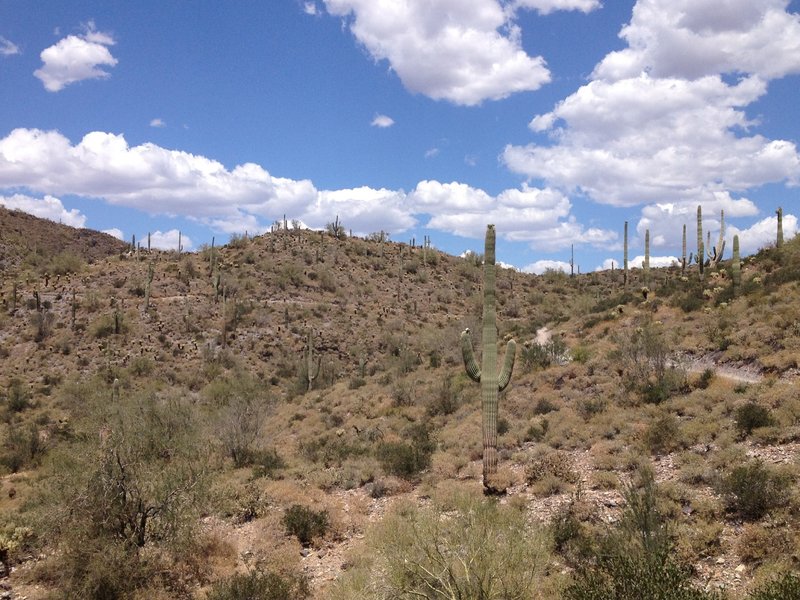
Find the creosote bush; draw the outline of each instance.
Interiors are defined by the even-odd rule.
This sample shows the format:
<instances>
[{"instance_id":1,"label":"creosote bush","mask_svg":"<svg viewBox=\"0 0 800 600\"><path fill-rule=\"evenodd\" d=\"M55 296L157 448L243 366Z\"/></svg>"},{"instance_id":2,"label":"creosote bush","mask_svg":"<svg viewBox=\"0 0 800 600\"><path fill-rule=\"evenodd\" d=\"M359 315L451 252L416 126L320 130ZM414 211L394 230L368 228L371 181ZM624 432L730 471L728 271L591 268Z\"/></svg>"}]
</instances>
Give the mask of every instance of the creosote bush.
<instances>
[{"instance_id":1,"label":"creosote bush","mask_svg":"<svg viewBox=\"0 0 800 600\"><path fill-rule=\"evenodd\" d=\"M377 449L376 456L385 471L390 474L405 478L413 478L430 466L431 457L436 447L435 441L431 439L428 426L424 424L415 424L410 426L405 437L410 441L387 442L381 443Z\"/></svg>"},{"instance_id":2,"label":"creosote bush","mask_svg":"<svg viewBox=\"0 0 800 600\"><path fill-rule=\"evenodd\" d=\"M327 511L315 511L307 507L296 504L286 510L282 521L287 534L295 536L303 546L310 546L314 539L323 537L327 531L329 526L329 519Z\"/></svg>"},{"instance_id":3,"label":"creosote bush","mask_svg":"<svg viewBox=\"0 0 800 600\"><path fill-rule=\"evenodd\" d=\"M719 489L725 498L729 510L737 513L747 520L757 520L764 516L768 511L785 503L788 498L788 492L790 481L788 476L768 467L758 459L747 464L733 468L729 474L720 480Z\"/></svg>"},{"instance_id":4,"label":"creosote bush","mask_svg":"<svg viewBox=\"0 0 800 600\"><path fill-rule=\"evenodd\" d=\"M774 423L769 410L755 402L749 402L737 408L735 419L737 429L742 437L749 436L755 428L769 426Z\"/></svg>"},{"instance_id":5,"label":"creosote bush","mask_svg":"<svg viewBox=\"0 0 800 600\"><path fill-rule=\"evenodd\" d=\"M247 573L238 573L214 584L211 591L207 596L207 600L301 600L310 597L310 589L307 581L304 577L281 575L277 573L255 570Z\"/></svg>"}]
</instances>

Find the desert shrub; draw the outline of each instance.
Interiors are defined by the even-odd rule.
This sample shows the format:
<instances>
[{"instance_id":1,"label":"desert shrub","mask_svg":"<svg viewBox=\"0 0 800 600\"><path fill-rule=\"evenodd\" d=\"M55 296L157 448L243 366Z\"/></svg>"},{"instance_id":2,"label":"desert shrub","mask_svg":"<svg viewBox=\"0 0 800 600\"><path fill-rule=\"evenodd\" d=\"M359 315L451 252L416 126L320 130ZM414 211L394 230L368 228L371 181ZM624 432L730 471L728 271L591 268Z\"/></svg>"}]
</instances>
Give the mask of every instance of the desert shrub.
<instances>
[{"instance_id":1,"label":"desert shrub","mask_svg":"<svg viewBox=\"0 0 800 600\"><path fill-rule=\"evenodd\" d=\"M215 583L207 597L207 600L300 600L310 597L310 589L307 581L304 577L281 575L277 573L256 570L246 573L238 573Z\"/></svg>"},{"instance_id":2,"label":"desert shrub","mask_svg":"<svg viewBox=\"0 0 800 600\"><path fill-rule=\"evenodd\" d=\"M663 453L670 452L681 446L680 433L680 426L676 416L669 414L663 414L655 419L650 425L646 431L645 436L645 441L650 451L654 453Z\"/></svg>"},{"instance_id":3,"label":"desert shrub","mask_svg":"<svg viewBox=\"0 0 800 600\"><path fill-rule=\"evenodd\" d=\"M573 463L568 453L559 451L549 451L531 460L526 469L526 478L529 483L539 481L547 475L554 475L558 477L572 482L577 481L577 474L574 470Z\"/></svg>"},{"instance_id":4,"label":"desert shrub","mask_svg":"<svg viewBox=\"0 0 800 600\"><path fill-rule=\"evenodd\" d=\"M20 379L16 378L12 378L9 383L5 397L5 406L8 411L18 413L30 407L30 394Z\"/></svg>"},{"instance_id":5,"label":"desert shrub","mask_svg":"<svg viewBox=\"0 0 800 600\"><path fill-rule=\"evenodd\" d=\"M501 599L530 600L541 597L543 579L549 555L547 532L528 523L524 511L473 495L460 494L443 502L437 498L432 506L424 509L405 504L389 515L368 533L366 553L333 587L330 596L333 600L395 598L446 599Z\"/></svg>"},{"instance_id":6,"label":"desert shrub","mask_svg":"<svg viewBox=\"0 0 800 600\"><path fill-rule=\"evenodd\" d=\"M696 384L696 389L707 389L715 376L715 372L713 369L707 368L701 374Z\"/></svg>"},{"instance_id":7,"label":"desert shrub","mask_svg":"<svg viewBox=\"0 0 800 600\"><path fill-rule=\"evenodd\" d=\"M405 478L413 478L430 466L431 457L436 447L435 441L431 439L428 427L424 424L414 424L407 430L405 437L410 441L386 442L382 443L377 447L376 457L386 473Z\"/></svg>"},{"instance_id":8,"label":"desert shrub","mask_svg":"<svg viewBox=\"0 0 800 600\"><path fill-rule=\"evenodd\" d=\"M739 407L736 411L735 421L737 429L743 438L751 434L753 430L759 427L771 426L774 422L769 410L755 402L751 401Z\"/></svg>"},{"instance_id":9,"label":"desert shrub","mask_svg":"<svg viewBox=\"0 0 800 600\"><path fill-rule=\"evenodd\" d=\"M534 415L543 415L548 413L553 412L559 409L557 405L547 398L540 398L534 407Z\"/></svg>"},{"instance_id":10,"label":"desert shrub","mask_svg":"<svg viewBox=\"0 0 800 600\"><path fill-rule=\"evenodd\" d=\"M460 404L460 397L459 390L454 387L452 376L445 376L440 382L434 391L434 393L427 405L427 413L432 416L439 415L449 415L454 413L458 408Z\"/></svg>"},{"instance_id":11,"label":"desert shrub","mask_svg":"<svg viewBox=\"0 0 800 600\"><path fill-rule=\"evenodd\" d=\"M160 396L148 390L131 397L123 394L116 400L113 411L107 410L107 398L87 388L82 390L82 408L74 423L75 434L69 442L57 446L41 490L40 508L45 534L55 550L51 555L57 574L57 586L68 598L126 598L130 591L151 585L162 565L149 562L160 553L178 561L189 556L193 530L205 493L207 468L205 448L201 448L199 429L192 407L180 399Z\"/></svg>"},{"instance_id":12,"label":"desert shrub","mask_svg":"<svg viewBox=\"0 0 800 600\"><path fill-rule=\"evenodd\" d=\"M676 562L672 555L665 518L657 509L657 492L652 472L647 469L640 472L639 486L630 485L625 488L626 503L620 523L601 539L593 555L580 565L573 581L563 592L564 600L697 600L710 600L720 598L715 593L698 590L692 585L689 571Z\"/></svg>"},{"instance_id":13,"label":"desert shrub","mask_svg":"<svg viewBox=\"0 0 800 600\"><path fill-rule=\"evenodd\" d=\"M262 427L271 406L271 398L257 379L244 372L236 372L231 378L219 379L204 388L204 395L214 406L216 410L215 430L225 452L230 457L237 468L254 464L258 451L257 447Z\"/></svg>"},{"instance_id":14,"label":"desert shrub","mask_svg":"<svg viewBox=\"0 0 800 600\"><path fill-rule=\"evenodd\" d=\"M252 454L252 465L253 477L257 478L262 477L272 478L278 470L283 469L286 465L284 460L274 448L259 450Z\"/></svg>"},{"instance_id":15,"label":"desert shrub","mask_svg":"<svg viewBox=\"0 0 800 600\"><path fill-rule=\"evenodd\" d=\"M287 535L292 535L296 537L303 546L309 546L315 538L323 538L327 531L329 526L329 517L327 511L315 511L307 507L301 505L295 504L285 511L282 521Z\"/></svg>"},{"instance_id":16,"label":"desert shrub","mask_svg":"<svg viewBox=\"0 0 800 600\"><path fill-rule=\"evenodd\" d=\"M747 600L800 600L800 575L790 572L786 572L781 576L760 586L754 590L747 596Z\"/></svg>"},{"instance_id":17,"label":"desert shrub","mask_svg":"<svg viewBox=\"0 0 800 600\"><path fill-rule=\"evenodd\" d=\"M790 480L785 474L776 472L765 465L759 459L732 469L728 475L722 478L718 486L725 499L728 509L737 513L747 520L757 520L764 516L768 511L781 505L786 501Z\"/></svg>"},{"instance_id":18,"label":"desert shrub","mask_svg":"<svg viewBox=\"0 0 800 600\"><path fill-rule=\"evenodd\" d=\"M39 434L39 430L33 422L25 426L9 424L0 455L0 464L13 473L18 472L25 468L40 465L46 447Z\"/></svg>"}]
</instances>

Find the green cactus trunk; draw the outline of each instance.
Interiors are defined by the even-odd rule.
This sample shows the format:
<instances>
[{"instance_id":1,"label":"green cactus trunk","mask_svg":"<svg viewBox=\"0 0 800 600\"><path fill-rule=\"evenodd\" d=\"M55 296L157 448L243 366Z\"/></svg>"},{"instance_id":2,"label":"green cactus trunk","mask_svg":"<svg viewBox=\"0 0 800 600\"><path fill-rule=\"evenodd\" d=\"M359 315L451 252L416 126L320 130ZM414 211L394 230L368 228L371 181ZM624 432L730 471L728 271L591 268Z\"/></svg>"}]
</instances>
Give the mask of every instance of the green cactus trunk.
<instances>
[{"instance_id":1,"label":"green cactus trunk","mask_svg":"<svg viewBox=\"0 0 800 600\"><path fill-rule=\"evenodd\" d=\"M783 231L782 217L783 217L782 207L780 207L776 210L777 220L777 230L776 247L780 249L783 245L784 240Z\"/></svg>"},{"instance_id":2,"label":"green cactus trunk","mask_svg":"<svg viewBox=\"0 0 800 600\"><path fill-rule=\"evenodd\" d=\"M645 234L645 254L643 266L644 271L645 285L649 285L650 271L650 233L648 228Z\"/></svg>"},{"instance_id":3,"label":"green cactus trunk","mask_svg":"<svg viewBox=\"0 0 800 600\"><path fill-rule=\"evenodd\" d=\"M488 225L485 242L484 267L484 295L482 341L483 348L481 369L478 367L474 354L469 329L464 330L461 337L463 357L466 371L470 378L481 383L482 395L483 467L483 483L485 491L493 493L500 491L493 485L493 477L497 471L497 430L498 394L508 386L513 369L516 347L514 340L508 342L503 368L498 375L497 362L497 341L495 279L495 230L493 225Z\"/></svg>"},{"instance_id":4,"label":"green cactus trunk","mask_svg":"<svg viewBox=\"0 0 800 600\"><path fill-rule=\"evenodd\" d=\"M725 230L724 221L724 211L721 209L720 224L720 231L717 245L712 247L712 250L708 254L711 266L715 268L719 265L723 255L725 246L724 234ZM708 233L708 244L710 247L710 230Z\"/></svg>"},{"instance_id":5,"label":"green cactus trunk","mask_svg":"<svg viewBox=\"0 0 800 600\"><path fill-rule=\"evenodd\" d=\"M629 274L628 265L628 223L629 222L625 221L624 226L624 256L623 260L624 264L624 273L623 278L624 286L627 290L628 280L628 272Z\"/></svg>"},{"instance_id":6,"label":"green cactus trunk","mask_svg":"<svg viewBox=\"0 0 800 600\"><path fill-rule=\"evenodd\" d=\"M683 224L682 231L682 248L681 271L682 276L685 272L687 261L687 257L686 253L687 249L687 235L686 224Z\"/></svg>"},{"instance_id":7,"label":"green cactus trunk","mask_svg":"<svg viewBox=\"0 0 800 600\"><path fill-rule=\"evenodd\" d=\"M731 274L734 296L738 294L741 282L741 271L740 252L738 235L734 235L733 240L733 256L731 266Z\"/></svg>"},{"instance_id":8,"label":"green cactus trunk","mask_svg":"<svg viewBox=\"0 0 800 600\"><path fill-rule=\"evenodd\" d=\"M696 259L699 269L699 278L702 282L704 278L704 263L705 251L703 239L702 220L702 210L700 205L698 205L697 210L697 250Z\"/></svg>"}]
</instances>

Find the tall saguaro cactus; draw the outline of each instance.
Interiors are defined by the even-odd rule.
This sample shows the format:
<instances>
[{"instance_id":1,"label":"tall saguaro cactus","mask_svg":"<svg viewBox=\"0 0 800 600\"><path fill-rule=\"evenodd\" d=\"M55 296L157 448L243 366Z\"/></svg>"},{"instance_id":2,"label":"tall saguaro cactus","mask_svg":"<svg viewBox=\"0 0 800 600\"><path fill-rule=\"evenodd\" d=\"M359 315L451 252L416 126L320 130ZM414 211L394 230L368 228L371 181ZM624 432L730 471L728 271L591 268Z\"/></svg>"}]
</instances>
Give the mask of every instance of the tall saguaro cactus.
<instances>
[{"instance_id":1,"label":"tall saguaro cactus","mask_svg":"<svg viewBox=\"0 0 800 600\"><path fill-rule=\"evenodd\" d=\"M625 221L624 226L624 255L623 259L624 263L624 273L623 277L624 287L627 288L628 282L628 223L629 222Z\"/></svg>"},{"instance_id":2,"label":"tall saguaro cactus","mask_svg":"<svg viewBox=\"0 0 800 600\"><path fill-rule=\"evenodd\" d=\"M650 234L649 229L646 229L645 238L645 254L643 264L644 275L645 281L645 285L649 285L650 269Z\"/></svg>"},{"instance_id":3,"label":"tall saguaro cactus","mask_svg":"<svg viewBox=\"0 0 800 600\"><path fill-rule=\"evenodd\" d=\"M498 373L495 280L495 232L494 225L488 225L485 240L484 267L484 292L482 339L482 362L479 368L474 355L470 332L467 328L461 335L462 354L467 375L474 381L481 383L482 397L483 467L483 483L485 491L490 492L501 491L494 487L492 480L497 471L497 430L498 396L509 384L513 369L517 345L513 339L508 342L502 370Z\"/></svg>"},{"instance_id":4,"label":"tall saguaro cactus","mask_svg":"<svg viewBox=\"0 0 800 600\"><path fill-rule=\"evenodd\" d=\"M711 266L716 268L720 262L724 253L725 243L724 235L725 231L724 220L724 210L721 210L720 223L720 231L717 245L713 247L711 252L707 251ZM710 231L708 235L710 236Z\"/></svg>"},{"instance_id":5,"label":"tall saguaro cactus","mask_svg":"<svg viewBox=\"0 0 800 600\"><path fill-rule=\"evenodd\" d=\"M780 249L783 245L784 240L783 233L783 227L782 220L783 214L782 207L780 207L776 210L777 220L777 230L776 247Z\"/></svg>"},{"instance_id":6,"label":"tall saguaro cactus","mask_svg":"<svg viewBox=\"0 0 800 600\"><path fill-rule=\"evenodd\" d=\"M317 377L319 373L321 361L321 357L317 359L316 364L314 358L314 350L313 329L308 332L308 344L306 354L305 353L306 367L307 390L311 392L313 382Z\"/></svg>"},{"instance_id":7,"label":"tall saguaro cactus","mask_svg":"<svg viewBox=\"0 0 800 600\"><path fill-rule=\"evenodd\" d=\"M697 252L695 258L699 268L699 277L702 282L704 276L704 268L705 252L703 239L702 220L702 210L700 205L698 205L697 210Z\"/></svg>"},{"instance_id":8,"label":"tall saguaro cactus","mask_svg":"<svg viewBox=\"0 0 800 600\"><path fill-rule=\"evenodd\" d=\"M731 264L731 275L734 295L737 295L740 287L741 279L741 265L740 256L739 239L738 235L734 235L733 240L733 256Z\"/></svg>"}]
</instances>

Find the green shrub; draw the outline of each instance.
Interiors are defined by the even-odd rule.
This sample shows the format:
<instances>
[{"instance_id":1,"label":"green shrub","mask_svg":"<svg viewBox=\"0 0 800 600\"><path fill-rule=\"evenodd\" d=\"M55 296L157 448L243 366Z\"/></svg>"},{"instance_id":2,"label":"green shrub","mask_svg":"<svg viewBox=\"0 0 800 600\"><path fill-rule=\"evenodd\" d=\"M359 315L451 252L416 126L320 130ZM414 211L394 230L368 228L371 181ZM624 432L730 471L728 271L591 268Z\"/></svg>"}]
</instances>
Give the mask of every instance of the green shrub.
<instances>
[{"instance_id":1,"label":"green shrub","mask_svg":"<svg viewBox=\"0 0 800 600\"><path fill-rule=\"evenodd\" d=\"M426 508L403 505L388 515L368 533L366 552L334 585L328 596L332 600L365 600L418 598L423 599L498 599L531 600L548 596L541 585L549 559L549 541L546 531L528 523L525 512L492 500L462 493L443 501L434 498L434 505Z\"/></svg>"},{"instance_id":2,"label":"green shrub","mask_svg":"<svg viewBox=\"0 0 800 600\"><path fill-rule=\"evenodd\" d=\"M747 596L747 600L800 600L800 575L786 571L781 577L760 586Z\"/></svg>"},{"instance_id":3,"label":"green shrub","mask_svg":"<svg viewBox=\"0 0 800 600\"><path fill-rule=\"evenodd\" d=\"M735 468L725 477L720 481L720 491L725 498L728 508L749 520L757 520L764 516L768 511L781 505L787 500L787 495L790 482L789 478L783 474L775 472L759 460Z\"/></svg>"},{"instance_id":4,"label":"green shrub","mask_svg":"<svg viewBox=\"0 0 800 600\"><path fill-rule=\"evenodd\" d=\"M667 453L677 449L680 445L680 428L678 420L674 415L668 414L664 414L655 419L648 428L645 434L645 441L650 451L654 453Z\"/></svg>"},{"instance_id":5,"label":"green shrub","mask_svg":"<svg viewBox=\"0 0 800 600\"><path fill-rule=\"evenodd\" d=\"M310 597L310 589L307 581L304 577L284 576L271 572L264 572L255 570L245 574L235 574L214 584L211 591L207 596L207 600L300 600Z\"/></svg>"},{"instance_id":6,"label":"green shrub","mask_svg":"<svg viewBox=\"0 0 800 600\"><path fill-rule=\"evenodd\" d=\"M772 425L774 422L768 409L760 405L755 402L751 401L739 407L736 412L736 427L742 437L750 435L754 429Z\"/></svg>"},{"instance_id":7,"label":"green shrub","mask_svg":"<svg viewBox=\"0 0 800 600\"><path fill-rule=\"evenodd\" d=\"M294 535L300 542L304 546L309 546L315 538L323 538L328 529L329 525L329 519L327 511L323 510L318 512L301 505L295 504L286 510L282 521L287 535Z\"/></svg>"},{"instance_id":8,"label":"green shrub","mask_svg":"<svg viewBox=\"0 0 800 600\"><path fill-rule=\"evenodd\" d=\"M413 478L430 466L432 454L436 447L435 442L431 439L428 427L423 424L415 424L409 428L406 436L410 442L384 442L378 446L376 456L385 471L390 474L405 478Z\"/></svg>"}]
</instances>

